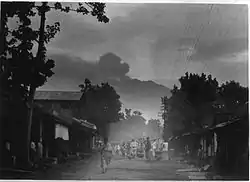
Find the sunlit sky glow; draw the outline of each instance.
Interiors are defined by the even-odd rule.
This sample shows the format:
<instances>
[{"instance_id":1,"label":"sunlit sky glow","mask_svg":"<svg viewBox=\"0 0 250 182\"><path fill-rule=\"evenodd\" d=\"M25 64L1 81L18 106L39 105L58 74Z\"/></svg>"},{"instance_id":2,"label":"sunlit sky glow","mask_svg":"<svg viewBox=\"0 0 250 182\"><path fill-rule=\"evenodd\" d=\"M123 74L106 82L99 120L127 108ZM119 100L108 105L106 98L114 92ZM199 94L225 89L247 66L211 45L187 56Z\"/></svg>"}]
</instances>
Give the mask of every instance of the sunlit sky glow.
<instances>
[{"instance_id":1,"label":"sunlit sky glow","mask_svg":"<svg viewBox=\"0 0 250 182\"><path fill-rule=\"evenodd\" d=\"M83 81L87 75L92 80L97 79L95 75L85 74L87 68L95 69L90 63L98 62L100 56L108 52L111 52L118 56L129 65L129 73L123 72L131 78L126 82L114 83L114 84L121 96L125 107L137 108L144 112L147 118L156 117L160 109L160 97L170 92L168 88L172 88L173 84L178 84L178 78L183 75L187 71L197 73L205 72L214 76L220 83L229 80L235 80L240 82L243 86L248 86L248 10L246 5L214 5L210 13L210 6L205 4L121 4L107 3L106 13L111 20L108 24L99 23L92 17L83 17L74 13L67 14L51 12L48 16L48 23L59 21L61 22L61 31L53 41L48 46L48 55L53 57L56 61L55 76L44 86L40 89L47 90L80 90L76 87ZM201 36L195 49L193 46L197 36ZM143 82L143 87L138 83L152 79L155 82ZM193 58L189 61L186 60L188 53ZM200 31L202 23L204 27L203 31ZM132 85L126 87L129 82ZM135 91L135 84L138 88ZM133 82L134 79L139 81Z\"/></svg>"}]
</instances>

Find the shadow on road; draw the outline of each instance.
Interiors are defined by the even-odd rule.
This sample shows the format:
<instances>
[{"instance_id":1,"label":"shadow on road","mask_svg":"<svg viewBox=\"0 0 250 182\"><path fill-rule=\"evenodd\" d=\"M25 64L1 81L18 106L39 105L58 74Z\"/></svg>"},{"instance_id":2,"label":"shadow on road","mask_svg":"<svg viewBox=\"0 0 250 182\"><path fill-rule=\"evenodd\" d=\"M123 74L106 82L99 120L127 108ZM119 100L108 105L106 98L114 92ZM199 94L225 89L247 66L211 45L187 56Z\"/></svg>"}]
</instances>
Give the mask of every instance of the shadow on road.
<instances>
[{"instance_id":1,"label":"shadow on road","mask_svg":"<svg viewBox=\"0 0 250 182\"><path fill-rule=\"evenodd\" d=\"M118 162L116 159L112 165L108 168L108 173L109 174L105 175L105 180L109 175L110 177L110 181L115 175L115 179L128 180L141 180L145 179L150 180L187 180L188 176L179 175L175 172L179 169L184 167L175 161L151 161L139 160L135 159L133 160L122 160Z\"/></svg>"}]
</instances>

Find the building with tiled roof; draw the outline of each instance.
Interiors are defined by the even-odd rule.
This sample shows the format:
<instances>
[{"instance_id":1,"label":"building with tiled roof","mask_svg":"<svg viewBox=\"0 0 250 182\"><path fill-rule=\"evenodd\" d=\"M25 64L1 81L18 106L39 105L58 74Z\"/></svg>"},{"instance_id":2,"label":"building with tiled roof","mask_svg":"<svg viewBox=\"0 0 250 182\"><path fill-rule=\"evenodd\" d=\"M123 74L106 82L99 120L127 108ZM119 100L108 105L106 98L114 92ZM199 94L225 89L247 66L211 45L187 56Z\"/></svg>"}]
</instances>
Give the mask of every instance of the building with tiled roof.
<instances>
[{"instance_id":1,"label":"building with tiled roof","mask_svg":"<svg viewBox=\"0 0 250 182\"><path fill-rule=\"evenodd\" d=\"M79 120L81 119L77 120L74 115L74 111L77 110L76 104L80 99L82 94L81 92L73 91L36 91L34 99L36 104L43 108L44 109L51 114L61 118L67 123L72 122L70 123L75 122L79 123L78 121L81 121ZM83 127L91 128L92 129L96 129L96 126L91 123L87 121L83 122L80 122L80 123Z\"/></svg>"},{"instance_id":2,"label":"building with tiled roof","mask_svg":"<svg viewBox=\"0 0 250 182\"><path fill-rule=\"evenodd\" d=\"M80 119L81 118L76 117L78 109L78 102L80 100L82 93L73 91L36 91L34 99L35 104L41 109L45 112L51 115L60 120L55 127L56 130L55 137L67 138L71 144L72 150L80 151L89 149L94 145L92 145L94 138L93 138L97 129L95 125L88 121ZM76 146L75 150L73 146ZM82 146L77 149L77 147Z\"/></svg>"},{"instance_id":3,"label":"building with tiled roof","mask_svg":"<svg viewBox=\"0 0 250 182\"><path fill-rule=\"evenodd\" d=\"M66 100L71 101L75 101L80 100L82 94L81 92L73 91L36 91L35 96L35 100L55 100L68 101Z\"/></svg>"}]
</instances>

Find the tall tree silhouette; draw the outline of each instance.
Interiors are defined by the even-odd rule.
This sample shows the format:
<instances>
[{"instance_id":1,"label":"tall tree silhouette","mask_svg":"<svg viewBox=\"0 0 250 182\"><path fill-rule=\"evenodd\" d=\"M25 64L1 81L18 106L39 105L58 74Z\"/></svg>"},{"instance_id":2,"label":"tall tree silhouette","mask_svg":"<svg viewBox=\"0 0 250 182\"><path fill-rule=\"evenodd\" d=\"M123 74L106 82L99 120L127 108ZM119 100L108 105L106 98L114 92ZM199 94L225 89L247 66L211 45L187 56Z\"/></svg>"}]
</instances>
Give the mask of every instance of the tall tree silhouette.
<instances>
[{"instance_id":1,"label":"tall tree silhouette","mask_svg":"<svg viewBox=\"0 0 250 182\"><path fill-rule=\"evenodd\" d=\"M224 83L219 87L218 98L218 102L216 103L217 105L215 106L217 110L215 110L219 113L228 115L228 117L241 117L248 116L248 99L249 101L248 94L248 87L244 87L242 86L237 82L233 81L229 81L229 82Z\"/></svg>"},{"instance_id":2,"label":"tall tree silhouette","mask_svg":"<svg viewBox=\"0 0 250 182\"><path fill-rule=\"evenodd\" d=\"M54 71L50 70L55 66L53 60L46 60L46 50L45 43L48 43L56 34L60 29L60 24L58 21L53 25L46 25L46 14L53 9L68 13L69 11L74 11L83 15L91 14L91 15L96 17L98 21L106 23L110 20L105 15L105 10L104 12L105 4L103 3L78 3L77 9L73 9L58 2L54 3L43 2L41 4L33 2L1 2L1 31L0 38L3 43L0 53L1 53L1 66L0 79L6 83L6 89L12 90L14 89L18 91L23 99L27 102L29 107L27 128L27 162L29 159L29 150L30 136L32 121L33 105L34 95L37 87L41 86L46 82L47 78L52 76ZM19 21L17 29L12 30L7 26L8 19L15 16L18 16ZM37 14L40 18L40 26L38 31L30 27L33 18ZM31 51L36 42L38 45L38 49L35 57Z\"/></svg>"},{"instance_id":3,"label":"tall tree silhouette","mask_svg":"<svg viewBox=\"0 0 250 182\"><path fill-rule=\"evenodd\" d=\"M232 112L236 111L239 106L244 105L245 105L248 100L248 88L241 86L238 82L232 81L222 84L221 87L219 89L219 96L224 100L225 106L228 112Z\"/></svg>"},{"instance_id":4,"label":"tall tree silhouette","mask_svg":"<svg viewBox=\"0 0 250 182\"><path fill-rule=\"evenodd\" d=\"M131 115L131 116L126 119L126 118L118 123L113 123L111 124L110 133L109 137L110 135L111 140L118 141L128 141L132 139L135 139L140 138L146 135L147 130L145 122L146 122L146 119L141 115Z\"/></svg>"},{"instance_id":5,"label":"tall tree silhouette","mask_svg":"<svg viewBox=\"0 0 250 182\"><path fill-rule=\"evenodd\" d=\"M126 112L127 110L127 116L123 126L122 131L130 135L130 139L134 138L139 138L143 136L143 134L146 134L147 132L146 123L145 125L146 121L147 120L143 117L143 113L139 111L136 110L132 111L132 109L125 109ZM134 114L131 114L132 113Z\"/></svg>"},{"instance_id":6,"label":"tall tree silhouette","mask_svg":"<svg viewBox=\"0 0 250 182\"><path fill-rule=\"evenodd\" d=\"M162 130L161 123L159 119L151 119L148 121L147 128L147 135L153 138L161 138L162 136Z\"/></svg>"},{"instance_id":7,"label":"tall tree silhouette","mask_svg":"<svg viewBox=\"0 0 250 182\"><path fill-rule=\"evenodd\" d=\"M208 124L212 124L214 111L212 105L213 107L213 103L217 98L218 87L218 83L215 78L213 79L211 75L206 76L203 72L201 75L195 74L191 74L187 73L179 79L181 85L179 89L176 85L172 90L172 96L169 98L163 98L162 101L163 108L165 111L164 120L165 129L168 128L168 133L170 129L174 134L176 130L178 132L176 133L193 130L195 128L200 128Z\"/></svg>"},{"instance_id":8,"label":"tall tree silhouette","mask_svg":"<svg viewBox=\"0 0 250 182\"><path fill-rule=\"evenodd\" d=\"M83 93L79 103L80 110L79 115L82 118L91 121L96 124L99 131L101 135L106 137L108 134L108 127L109 123L120 121L122 119L123 119L121 112L121 106L120 97L116 92L114 88L107 83L103 83L100 85L92 85L90 81L87 79L85 79L85 83L81 85Z\"/></svg>"}]
</instances>

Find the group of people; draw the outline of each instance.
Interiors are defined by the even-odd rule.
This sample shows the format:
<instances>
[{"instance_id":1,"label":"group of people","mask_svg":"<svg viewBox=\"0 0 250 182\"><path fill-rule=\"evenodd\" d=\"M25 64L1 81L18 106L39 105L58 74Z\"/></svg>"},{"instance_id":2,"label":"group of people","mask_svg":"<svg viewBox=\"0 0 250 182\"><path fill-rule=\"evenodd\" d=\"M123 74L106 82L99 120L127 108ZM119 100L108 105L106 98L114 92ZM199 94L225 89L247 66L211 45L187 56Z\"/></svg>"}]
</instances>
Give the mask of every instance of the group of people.
<instances>
[{"instance_id":1,"label":"group of people","mask_svg":"<svg viewBox=\"0 0 250 182\"><path fill-rule=\"evenodd\" d=\"M30 154L30 161L31 165L35 168L40 166L42 161L43 155L43 146L42 141L39 141L36 143L32 141L31 143Z\"/></svg>"},{"instance_id":2,"label":"group of people","mask_svg":"<svg viewBox=\"0 0 250 182\"><path fill-rule=\"evenodd\" d=\"M147 160L152 160L156 158L156 152L159 151L163 151L164 149L164 144L162 140L158 139L150 140L149 136L148 138L144 138L136 139L138 140L133 139L130 141L119 144L112 145L112 144L108 142L107 138L104 139L104 143L103 144L100 148L101 158L101 166L103 173L105 173L107 169L107 167L111 161L111 159L114 154L123 156L124 157L129 159L137 157L139 157L143 158Z\"/></svg>"},{"instance_id":3,"label":"group of people","mask_svg":"<svg viewBox=\"0 0 250 182\"><path fill-rule=\"evenodd\" d=\"M121 143L123 144L116 144L114 147L115 152L114 153L118 154L130 159L138 156L139 157L143 157L146 159L152 159L156 157L156 152L158 151L162 151L163 147L163 141L162 141L159 139L150 140L150 138L148 137L146 138L142 138L136 139L138 140L132 139L133 140L126 142Z\"/></svg>"},{"instance_id":4,"label":"group of people","mask_svg":"<svg viewBox=\"0 0 250 182\"><path fill-rule=\"evenodd\" d=\"M20 164L16 164L17 155L16 151L17 150L12 147L11 142L8 141L4 142L4 146L2 149L2 155L3 163L0 164L4 166L2 167L17 167L15 166ZM32 141L30 147L30 163L33 168L38 167L42 159L43 155L43 146L41 141L36 142Z\"/></svg>"}]
</instances>

